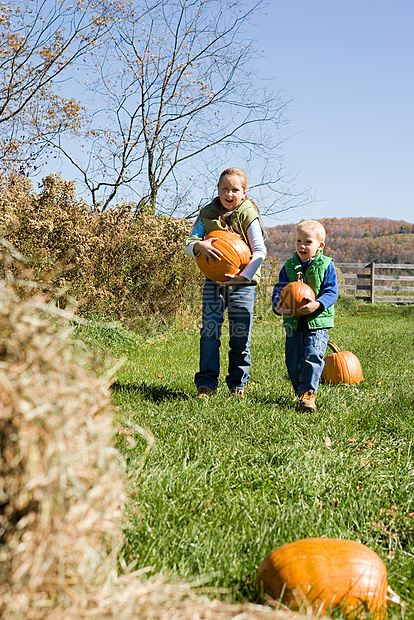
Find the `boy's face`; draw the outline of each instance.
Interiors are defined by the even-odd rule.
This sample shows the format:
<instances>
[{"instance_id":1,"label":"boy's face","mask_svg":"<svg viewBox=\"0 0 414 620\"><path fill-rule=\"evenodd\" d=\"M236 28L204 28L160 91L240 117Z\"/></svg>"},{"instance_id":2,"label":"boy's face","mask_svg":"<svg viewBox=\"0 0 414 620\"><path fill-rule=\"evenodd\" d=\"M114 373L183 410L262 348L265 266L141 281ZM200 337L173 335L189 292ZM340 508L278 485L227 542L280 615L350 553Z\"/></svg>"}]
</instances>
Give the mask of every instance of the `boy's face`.
<instances>
[{"instance_id":1,"label":"boy's face","mask_svg":"<svg viewBox=\"0 0 414 620\"><path fill-rule=\"evenodd\" d=\"M316 238L315 233L308 232L299 228L296 231L296 251L301 261L305 262L315 257L318 251L322 250L325 245L323 241L320 241Z\"/></svg>"},{"instance_id":2,"label":"boy's face","mask_svg":"<svg viewBox=\"0 0 414 620\"><path fill-rule=\"evenodd\" d=\"M236 208L243 198L245 198L247 192L243 187L240 178L237 174L232 175L225 175L218 186L218 193L221 204L228 211L232 211Z\"/></svg>"}]
</instances>

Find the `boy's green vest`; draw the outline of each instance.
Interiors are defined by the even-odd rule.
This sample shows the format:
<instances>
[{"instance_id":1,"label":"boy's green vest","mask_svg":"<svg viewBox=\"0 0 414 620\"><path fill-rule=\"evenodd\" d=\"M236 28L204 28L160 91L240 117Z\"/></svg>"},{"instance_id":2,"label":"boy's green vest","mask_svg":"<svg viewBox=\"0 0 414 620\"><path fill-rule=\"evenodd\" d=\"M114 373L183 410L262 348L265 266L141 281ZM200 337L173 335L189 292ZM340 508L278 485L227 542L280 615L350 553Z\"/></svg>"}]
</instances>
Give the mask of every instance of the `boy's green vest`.
<instances>
[{"instance_id":1,"label":"boy's green vest","mask_svg":"<svg viewBox=\"0 0 414 620\"><path fill-rule=\"evenodd\" d=\"M326 257L320 250L304 273L304 271L297 253L285 263L285 268L287 276L290 282L297 281L299 272L303 277L303 281L311 287L315 293L317 299L326 270L331 262L333 258ZM334 304L325 310L320 309L311 314L306 316L309 329L329 328L334 326ZM296 331L301 317L297 317L283 316L283 322L284 326L289 326Z\"/></svg>"},{"instance_id":2,"label":"boy's green vest","mask_svg":"<svg viewBox=\"0 0 414 620\"><path fill-rule=\"evenodd\" d=\"M232 229L242 237L246 244L250 247L246 233L248 227L254 220L258 218L258 212L250 200L243 200L239 205L235 211L231 214L229 219ZM212 202L201 209L200 216L206 229L206 234L224 228L214 212L213 206ZM260 279L260 266L251 280L254 282L259 283Z\"/></svg>"}]
</instances>

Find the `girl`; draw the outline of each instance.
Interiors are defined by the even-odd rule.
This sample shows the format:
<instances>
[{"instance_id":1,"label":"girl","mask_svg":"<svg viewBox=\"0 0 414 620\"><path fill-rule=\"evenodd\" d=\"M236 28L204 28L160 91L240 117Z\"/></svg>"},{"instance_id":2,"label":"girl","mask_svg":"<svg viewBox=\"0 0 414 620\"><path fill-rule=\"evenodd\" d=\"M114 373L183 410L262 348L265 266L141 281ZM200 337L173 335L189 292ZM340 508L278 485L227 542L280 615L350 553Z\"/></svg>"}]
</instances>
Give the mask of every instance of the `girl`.
<instances>
[{"instance_id":1,"label":"girl","mask_svg":"<svg viewBox=\"0 0 414 620\"><path fill-rule=\"evenodd\" d=\"M253 319L253 310L256 294L255 287L260 278L260 266L266 255L259 210L255 204L246 198L247 190L247 176L241 168L227 168L221 173L218 184L218 196L209 204L202 208L189 237L186 242L186 253L193 257L202 254L207 261L217 262L221 259L222 253L212 245L214 239L204 240L206 233L222 228L238 233L250 247L252 255L249 263L239 275L226 274L230 281L216 282L206 278L203 289L202 324L200 335L200 359L199 370L195 375L195 382L200 398L213 394L217 388L220 369L219 353L221 333L226 307L228 311L229 325L229 364L226 382L231 394L243 397L245 386L249 379L249 370L251 365L250 344Z\"/></svg>"}]
</instances>

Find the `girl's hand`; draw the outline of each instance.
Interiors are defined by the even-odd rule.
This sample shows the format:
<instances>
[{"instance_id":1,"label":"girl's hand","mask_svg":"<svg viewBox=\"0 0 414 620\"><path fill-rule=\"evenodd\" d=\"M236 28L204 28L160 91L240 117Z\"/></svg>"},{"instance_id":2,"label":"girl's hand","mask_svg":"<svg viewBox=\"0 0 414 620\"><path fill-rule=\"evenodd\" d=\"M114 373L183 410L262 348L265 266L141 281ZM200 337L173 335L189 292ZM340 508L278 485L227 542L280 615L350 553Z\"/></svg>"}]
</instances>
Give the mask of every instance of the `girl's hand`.
<instances>
[{"instance_id":1,"label":"girl's hand","mask_svg":"<svg viewBox=\"0 0 414 620\"><path fill-rule=\"evenodd\" d=\"M245 283L250 281L248 279L244 277L239 275L226 274L224 275L230 279L227 281L218 282L216 283L222 286L233 286L239 284Z\"/></svg>"},{"instance_id":2,"label":"girl's hand","mask_svg":"<svg viewBox=\"0 0 414 620\"><path fill-rule=\"evenodd\" d=\"M211 244L218 238L210 238L207 240L197 241L194 245L193 250L194 254L202 254L205 259L207 263L215 263L218 261L220 261L223 255L222 253Z\"/></svg>"},{"instance_id":3,"label":"girl's hand","mask_svg":"<svg viewBox=\"0 0 414 620\"><path fill-rule=\"evenodd\" d=\"M307 297L303 298L307 301L307 303L296 311L297 315L304 316L310 314L319 309L321 305L317 300L313 300L312 298L305 298Z\"/></svg>"}]
</instances>

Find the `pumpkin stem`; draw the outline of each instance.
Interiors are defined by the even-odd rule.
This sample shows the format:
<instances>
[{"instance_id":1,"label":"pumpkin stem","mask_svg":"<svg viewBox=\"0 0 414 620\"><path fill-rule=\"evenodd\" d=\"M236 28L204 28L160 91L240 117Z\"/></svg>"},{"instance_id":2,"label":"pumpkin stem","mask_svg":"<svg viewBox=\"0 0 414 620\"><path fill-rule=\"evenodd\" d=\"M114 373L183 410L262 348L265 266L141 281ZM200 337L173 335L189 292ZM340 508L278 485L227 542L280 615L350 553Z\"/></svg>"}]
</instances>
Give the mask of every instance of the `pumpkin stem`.
<instances>
[{"instance_id":1,"label":"pumpkin stem","mask_svg":"<svg viewBox=\"0 0 414 620\"><path fill-rule=\"evenodd\" d=\"M332 341L328 341L328 343L327 344L334 353L338 353L340 352L340 348L334 343Z\"/></svg>"},{"instance_id":2,"label":"pumpkin stem","mask_svg":"<svg viewBox=\"0 0 414 620\"><path fill-rule=\"evenodd\" d=\"M304 280L303 281L303 276L302 272L298 272L297 275L297 281L299 282L303 282Z\"/></svg>"}]
</instances>

